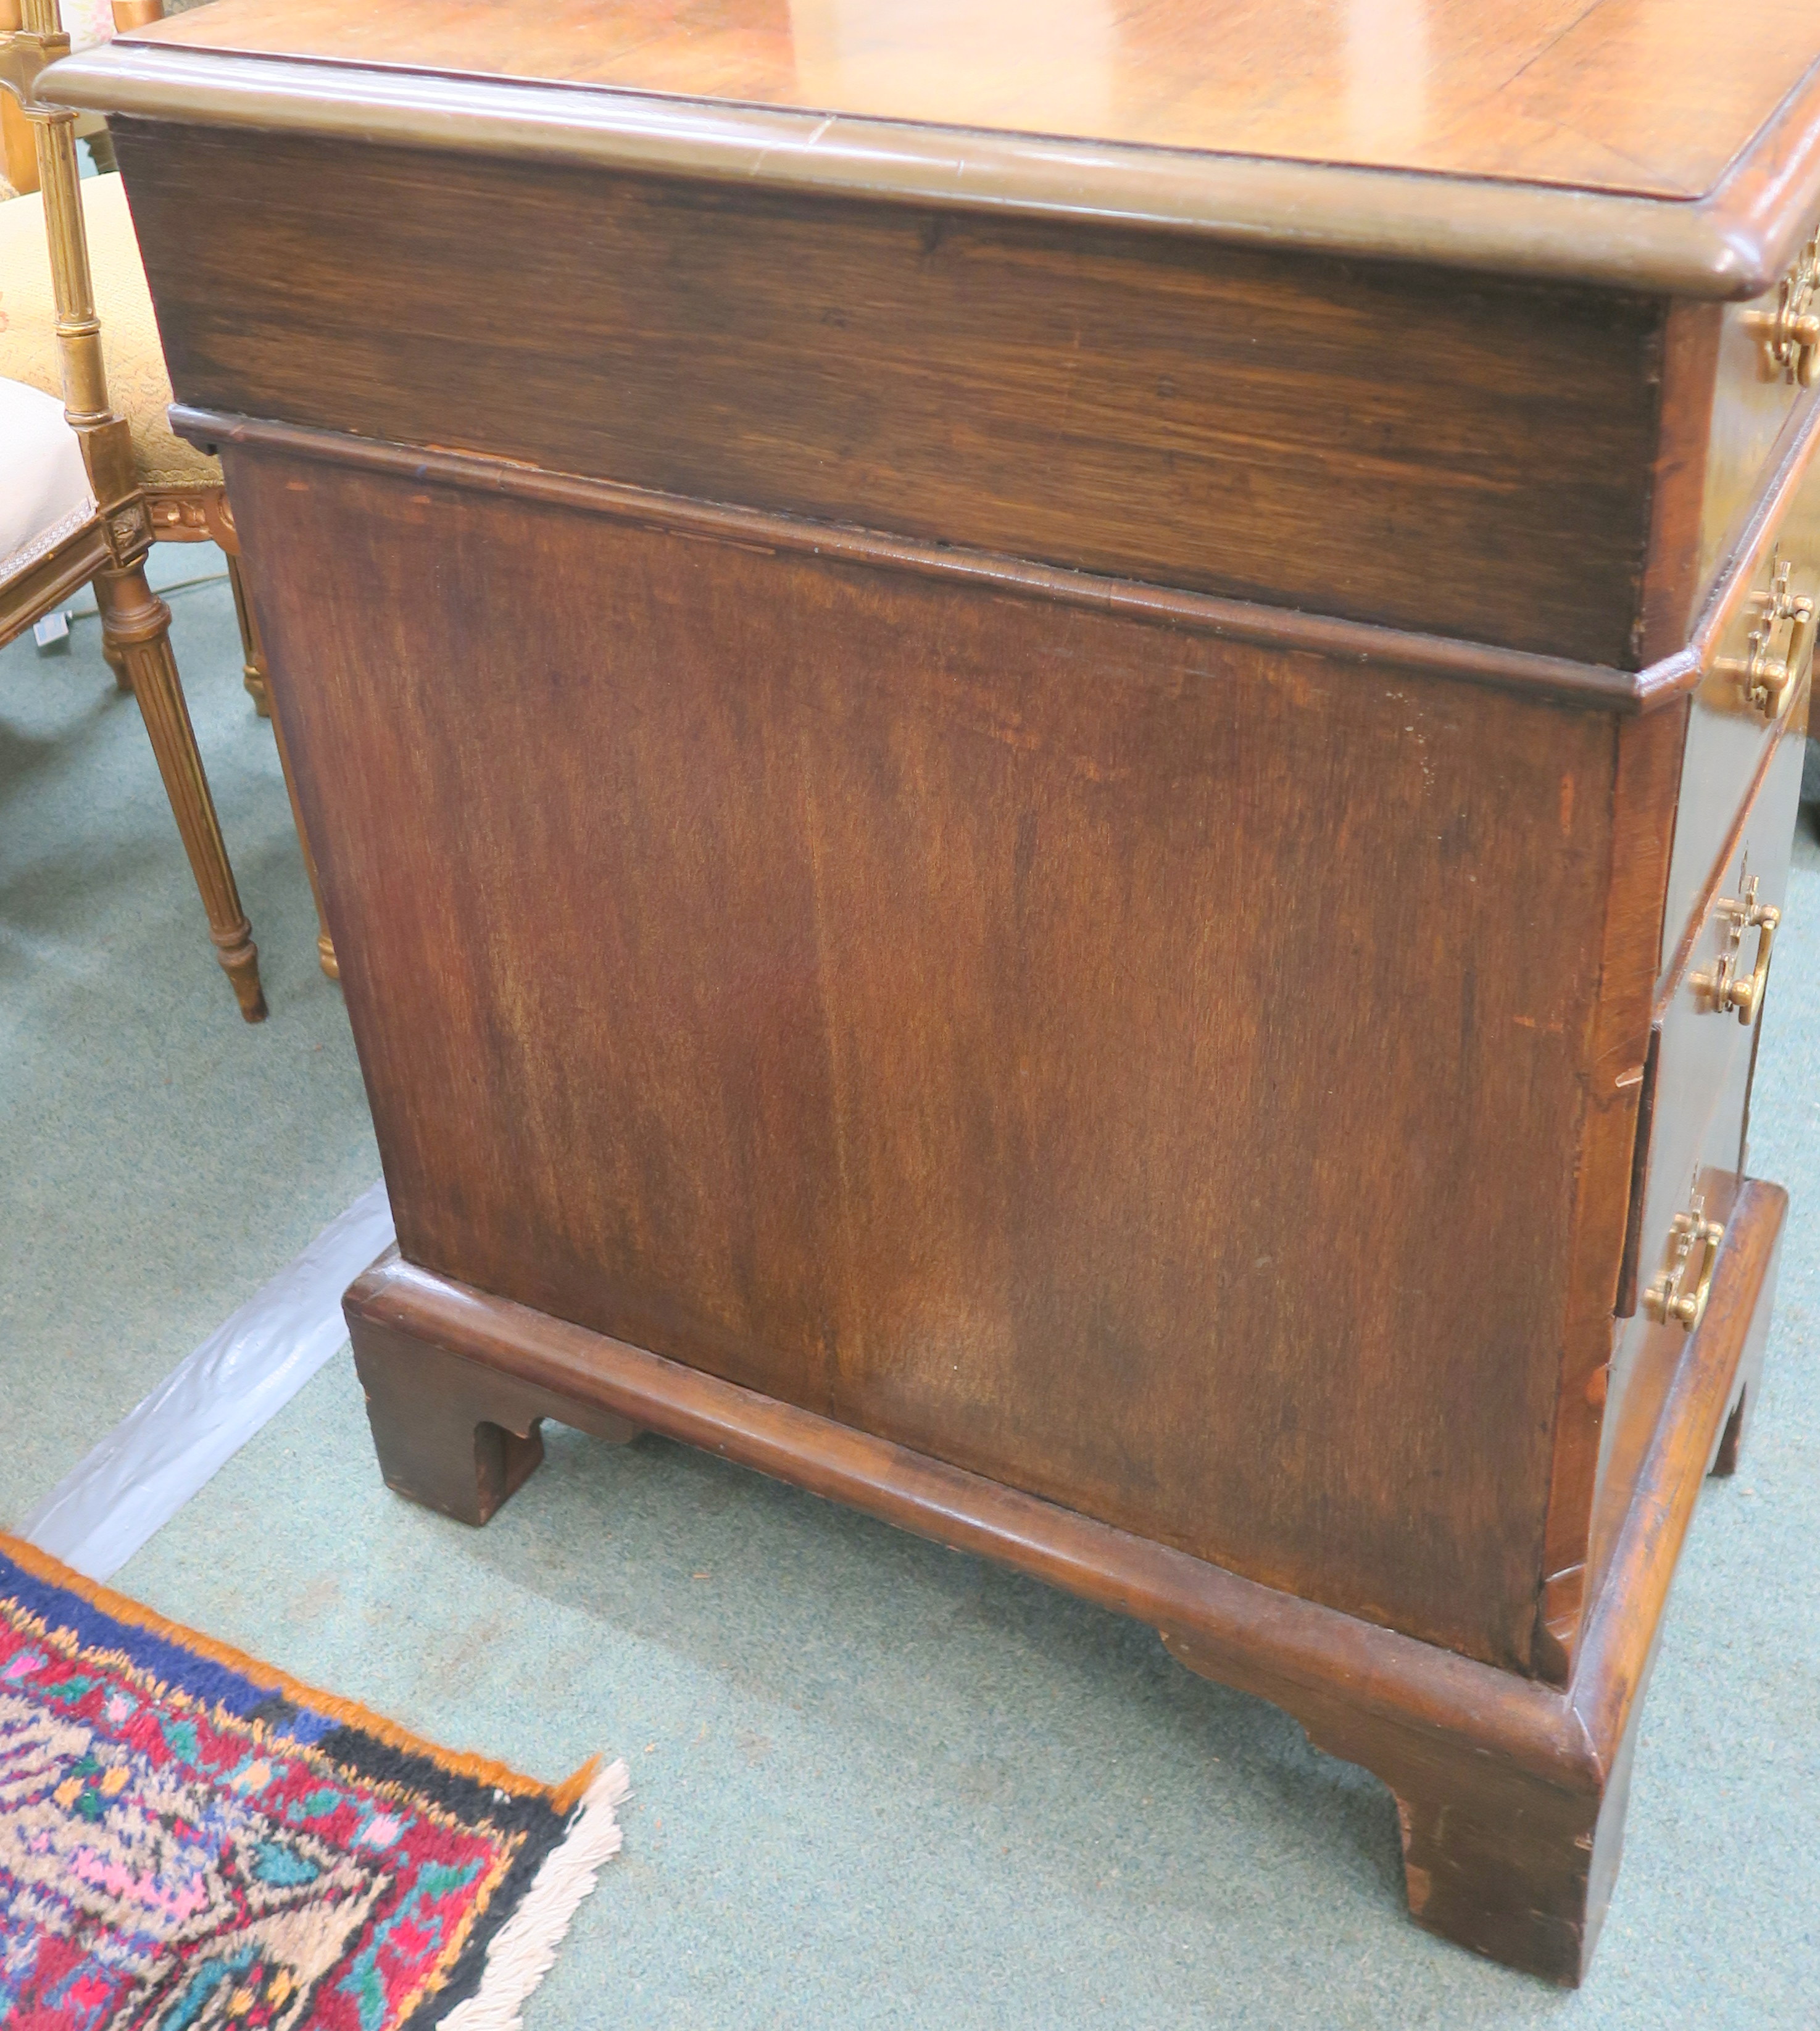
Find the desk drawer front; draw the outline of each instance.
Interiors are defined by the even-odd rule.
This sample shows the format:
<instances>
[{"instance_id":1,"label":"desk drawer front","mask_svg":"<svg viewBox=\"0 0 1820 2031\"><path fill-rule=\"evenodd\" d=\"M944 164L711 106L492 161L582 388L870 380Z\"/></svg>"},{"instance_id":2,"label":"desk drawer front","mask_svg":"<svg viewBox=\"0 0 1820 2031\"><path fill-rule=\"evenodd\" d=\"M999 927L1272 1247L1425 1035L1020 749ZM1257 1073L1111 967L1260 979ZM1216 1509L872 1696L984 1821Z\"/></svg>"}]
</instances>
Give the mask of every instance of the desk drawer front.
<instances>
[{"instance_id":1,"label":"desk drawer front","mask_svg":"<svg viewBox=\"0 0 1820 2031\"><path fill-rule=\"evenodd\" d=\"M1809 707L1803 689L1812 660L1815 623L1796 609L1804 602L1820 610L1820 459L1814 459L1785 513L1747 568L1748 592L1736 601L1717 645L1716 657L1692 701L1663 926L1662 963L1673 964L1699 900L1715 878L1718 862L1778 734L1804 727Z\"/></svg>"},{"instance_id":2,"label":"desk drawer front","mask_svg":"<svg viewBox=\"0 0 1820 2031\"><path fill-rule=\"evenodd\" d=\"M1796 336L1801 318L1820 307L1812 293L1813 263L1811 244L1779 287L1750 303L1729 306L1721 312L1714 402L1703 500L1697 570L1698 587L1710 587L1726 563L1794 427L1811 410L1818 353L1800 343Z\"/></svg>"},{"instance_id":3,"label":"desk drawer front","mask_svg":"<svg viewBox=\"0 0 1820 2031\"><path fill-rule=\"evenodd\" d=\"M1620 1332L1608 1381L1591 1565L1595 1577L1625 1508L1687 1332L1694 1322L1675 1303L1696 1293L1704 1255L1698 1239L1684 1250L1681 1238L1695 1220L1723 1225L1741 1176L1757 1043L1774 990L1764 941L1773 924L1749 922L1745 907L1779 912L1785 904L1804 743L1792 736L1781 740L1704 909L1700 930L1659 1021L1642 1188L1635 1213L1634 1273L1620 1293L1620 1313L1629 1314Z\"/></svg>"}]
</instances>

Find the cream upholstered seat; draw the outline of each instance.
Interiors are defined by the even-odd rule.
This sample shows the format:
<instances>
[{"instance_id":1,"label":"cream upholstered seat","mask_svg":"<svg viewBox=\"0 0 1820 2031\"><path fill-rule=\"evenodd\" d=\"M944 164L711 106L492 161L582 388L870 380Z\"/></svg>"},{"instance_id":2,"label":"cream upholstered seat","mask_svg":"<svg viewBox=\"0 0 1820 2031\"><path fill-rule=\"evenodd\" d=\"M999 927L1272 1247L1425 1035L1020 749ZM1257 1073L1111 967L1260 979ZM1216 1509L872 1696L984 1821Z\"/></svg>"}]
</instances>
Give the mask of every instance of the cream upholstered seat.
<instances>
[{"instance_id":1,"label":"cream upholstered seat","mask_svg":"<svg viewBox=\"0 0 1820 2031\"><path fill-rule=\"evenodd\" d=\"M166 419L172 392L124 188L118 174L84 178L80 185L109 391L115 411L128 420L140 483L149 490L221 487L223 480L218 462L176 437ZM56 314L41 196L33 194L0 203L0 287L8 327L0 333L0 375L60 397L62 382L55 334Z\"/></svg>"},{"instance_id":2,"label":"cream upholstered seat","mask_svg":"<svg viewBox=\"0 0 1820 2031\"><path fill-rule=\"evenodd\" d=\"M96 506L77 437L65 419L61 403L54 396L15 380L0 379L0 584L14 579L50 555L95 516Z\"/></svg>"}]
</instances>

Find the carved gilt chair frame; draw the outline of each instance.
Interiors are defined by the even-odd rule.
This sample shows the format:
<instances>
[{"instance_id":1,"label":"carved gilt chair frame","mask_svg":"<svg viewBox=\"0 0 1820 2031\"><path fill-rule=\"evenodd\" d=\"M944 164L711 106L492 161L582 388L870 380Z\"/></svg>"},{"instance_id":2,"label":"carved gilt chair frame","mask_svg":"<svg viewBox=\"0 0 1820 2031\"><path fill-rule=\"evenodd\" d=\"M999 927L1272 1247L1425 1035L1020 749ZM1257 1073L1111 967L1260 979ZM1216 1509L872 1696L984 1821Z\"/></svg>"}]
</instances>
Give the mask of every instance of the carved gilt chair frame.
<instances>
[{"instance_id":1,"label":"carved gilt chair frame","mask_svg":"<svg viewBox=\"0 0 1820 2031\"><path fill-rule=\"evenodd\" d=\"M36 99L37 74L69 47L54 0L0 0L0 93L12 99L32 130L49 248L65 415L77 436L98 507L95 519L0 591L0 642L50 611L84 583L93 583L102 618L104 653L121 688L136 694L207 914L212 940L248 1021L265 1015L255 950L227 856L169 643L169 610L147 585L143 563L154 541L216 542L225 556L242 643L244 681L259 713L270 717L269 676L231 511L222 483L146 485L137 470L128 420L110 407L75 151L76 115ZM317 870L292 791L291 805L318 911L319 963L332 979L339 973L324 918ZM162 17L164 0L112 0L117 27L124 28ZM281 730L274 721L288 792L292 788Z\"/></svg>"}]
</instances>

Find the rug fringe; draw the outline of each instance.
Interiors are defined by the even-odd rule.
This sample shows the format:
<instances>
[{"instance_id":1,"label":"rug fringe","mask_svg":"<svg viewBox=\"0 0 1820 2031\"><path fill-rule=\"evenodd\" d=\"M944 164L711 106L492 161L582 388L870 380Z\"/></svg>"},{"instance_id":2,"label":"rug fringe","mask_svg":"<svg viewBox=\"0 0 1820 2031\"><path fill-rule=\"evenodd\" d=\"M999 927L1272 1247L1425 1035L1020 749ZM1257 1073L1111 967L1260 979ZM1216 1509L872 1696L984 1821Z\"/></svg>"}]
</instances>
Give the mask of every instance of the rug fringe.
<instances>
[{"instance_id":1,"label":"rug fringe","mask_svg":"<svg viewBox=\"0 0 1820 2031\"><path fill-rule=\"evenodd\" d=\"M523 2007L552 1966L577 1907L594 1887L599 1869L620 1849L623 1835L614 1809L630 1791L629 1768L623 1759L593 1778L560 1845L546 1855L528 1892L489 1943L479 1988L440 2022L439 2031L521 2031Z\"/></svg>"}]
</instances>

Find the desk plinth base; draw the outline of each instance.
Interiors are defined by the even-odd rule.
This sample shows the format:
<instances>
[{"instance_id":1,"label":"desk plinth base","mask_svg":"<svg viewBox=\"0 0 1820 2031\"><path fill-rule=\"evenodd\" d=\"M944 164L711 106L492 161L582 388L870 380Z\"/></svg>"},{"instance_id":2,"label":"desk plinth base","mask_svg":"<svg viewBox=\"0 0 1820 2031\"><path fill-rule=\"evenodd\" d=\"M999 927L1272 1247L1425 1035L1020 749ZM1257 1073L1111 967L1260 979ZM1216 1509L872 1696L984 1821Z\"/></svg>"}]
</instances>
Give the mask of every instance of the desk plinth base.
<instances>
[{"instance_id":1,"label":"desk plinth base","mask_svg":"<svg viewBox=\"0 0 1820 2031\"><path fill-rule=\"evenodd\" d=\"M1411 1912L1429 1929L1514 1967L1572 1986L1584 1975L1617 1867L1636 1721L1675 1565L1705 1473L1729 1470L1768 1328L1786 1197L1778 1187L1751 1182L1740 1193L1701 1329L1690 1337L1565 1689L1508 1673L1252 1581L904 1448L387 1257L351 1287L345 1308L381 1465L390 1486L454 1518L482 1524L538 1466L545 1417L621 1443L647 1429L702 1448L951 1545L995 1558L1158 1627L1171 1652L1194 1670L1271 1701L1295 1716L1319 1747L1374 1771L1397 1795Z\"/></svg>"}]
</instances>

